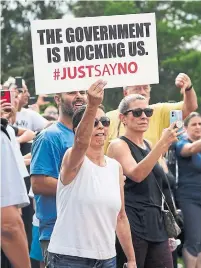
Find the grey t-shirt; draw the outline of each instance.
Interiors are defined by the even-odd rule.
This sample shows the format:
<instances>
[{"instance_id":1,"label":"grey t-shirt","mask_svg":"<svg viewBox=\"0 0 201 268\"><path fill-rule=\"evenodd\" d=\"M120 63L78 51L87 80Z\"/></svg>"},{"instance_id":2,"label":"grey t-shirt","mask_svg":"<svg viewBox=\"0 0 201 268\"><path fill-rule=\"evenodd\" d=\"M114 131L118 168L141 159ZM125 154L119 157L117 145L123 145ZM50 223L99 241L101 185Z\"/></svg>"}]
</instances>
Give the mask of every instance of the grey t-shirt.
<instances>
[{"instance_id":1,"label":"grey t-shirt","mask_svg":"<svg viewBox=\"0 0 201 268\"><path fill-rule=\"evenodd\" d=\"M14 125L15 126L16 126L34 131L41 131L47 124L49 122L38 113L30 109L22 108L21 111L17 112L16 117L16 121Z\"/></svg>"},{"instance_id":2,"label":"grey t-shirt","mask_svg":"<svg viewBox=\"0 0 201 268\"><path fill-rule=\"evenodd\" d=\"M19 164L18 166L17 160L15 156L14 149L12 148L12 144L10 140L8 138L5 133L1 132L0 138L1 150L1 167L0 165L1 173L0 179L1 197L1 207L5 207L15 205L19 207L23 207L29 205L29 199L27 193L26 187L24 181L24 179L19 169Z\"/></svg>"}]
</instances>

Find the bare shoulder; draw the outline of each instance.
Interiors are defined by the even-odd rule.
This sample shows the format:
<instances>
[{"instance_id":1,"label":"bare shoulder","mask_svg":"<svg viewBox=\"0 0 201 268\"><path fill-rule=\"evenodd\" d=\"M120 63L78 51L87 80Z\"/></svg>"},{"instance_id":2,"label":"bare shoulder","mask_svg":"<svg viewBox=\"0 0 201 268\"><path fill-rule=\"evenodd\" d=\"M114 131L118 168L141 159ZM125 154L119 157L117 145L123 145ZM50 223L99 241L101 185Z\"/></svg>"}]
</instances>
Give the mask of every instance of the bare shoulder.
<instances>
[{"instance_id":1,"label":"bare shoulder","mask_svg":"<svg viewBox=\"0 0 201 268\"><path fill-rule=\"evenodd\" d=\"M123 140L119 138L115 138L117 139L112 140L110 144L110 146L114 146L112 147L117 146L122 146L126 144L127 143Z\"/></svg>"},{"instance_id":2,"label":"bare shoulder","mask_svg":"<svg viewBox=\"0 0 201 268\"><path fill-rule=\"evenodd\" d=\"M126 142L118 138L113 140L112 140L109 146L107 151L107 155L110 157L114 157L116 155L120 154L124 154L125 151L126 153L129 148Z\"/></svg>"},{"instance_id":3,"label":"bare shoulder","mask_svg":"<svg viewBox=\"0 0 201 268\"><path fill-rule=\"evenodd\" d=\"M118 138L117 138L113 140L112 140L109 146L109 149L119 149L128 147L127 143L123 140Z\"/></svg>"}]
</instances>

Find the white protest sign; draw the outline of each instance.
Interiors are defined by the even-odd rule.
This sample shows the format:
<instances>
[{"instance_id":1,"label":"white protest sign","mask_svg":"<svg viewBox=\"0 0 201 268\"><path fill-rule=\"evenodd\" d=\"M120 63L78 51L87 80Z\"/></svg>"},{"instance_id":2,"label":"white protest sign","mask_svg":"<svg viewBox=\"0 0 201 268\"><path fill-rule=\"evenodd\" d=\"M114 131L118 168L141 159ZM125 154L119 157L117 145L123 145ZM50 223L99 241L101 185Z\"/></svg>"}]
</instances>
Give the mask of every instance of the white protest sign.
<instances>
[{"instance_id":1,"label":"white protest sign","mask_svg":"<svg viewBox=\"0 0 201 268\"><path fill-rule=\"evenodd\" d=\"M65 92L76 90L84 90L88 89L90 85L99 79L106 80L108 88L130 85L159 84L156 30L155 13L147 13L145 14L137 14L99 17L81 18L50 20L44 20L32 21L31 27L33 55L36 93L39 94Z\"/></svg>"}]
</instances>

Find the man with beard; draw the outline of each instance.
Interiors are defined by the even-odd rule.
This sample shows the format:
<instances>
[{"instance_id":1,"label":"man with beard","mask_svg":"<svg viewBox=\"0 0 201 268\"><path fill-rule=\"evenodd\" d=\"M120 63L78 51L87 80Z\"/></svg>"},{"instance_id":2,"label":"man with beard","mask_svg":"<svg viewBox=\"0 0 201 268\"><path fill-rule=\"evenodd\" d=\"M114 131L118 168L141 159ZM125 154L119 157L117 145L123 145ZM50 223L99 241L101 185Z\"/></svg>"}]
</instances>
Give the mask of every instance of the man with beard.
<instances>
[{"instance_id":1,"label":"man with beard","mask_svg":"<svg viewBox=\"0 0 201 268\"><path fill-rule=\"evenodd\" d=\"M72 115L76 109L86 103L86 91L74 91L74 92L55 94L55 101L58 107L59 113L58 121L42 131L36 138L33 143L32 150L32 156L30 173L31 175L32 188L35 195L36 205L36 216L39 220L40 240L45 263L47 259L47 250L52 232L56 219L56 198L57 180L59 176L60 168L64 154L68 148L72 146L74 141L74 133L72 129Z\"/></svg>"}]
</instances>

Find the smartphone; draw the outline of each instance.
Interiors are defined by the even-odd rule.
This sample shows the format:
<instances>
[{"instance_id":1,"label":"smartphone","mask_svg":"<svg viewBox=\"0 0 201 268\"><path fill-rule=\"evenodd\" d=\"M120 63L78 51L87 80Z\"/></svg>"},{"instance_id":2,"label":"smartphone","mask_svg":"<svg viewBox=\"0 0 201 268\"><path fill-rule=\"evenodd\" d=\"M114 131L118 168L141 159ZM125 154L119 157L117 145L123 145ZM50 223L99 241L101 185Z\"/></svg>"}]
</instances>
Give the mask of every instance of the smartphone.
<instances>
[{"instance_id":1,"label":"smartphone","mask_svg":"<svg viewBox=\"0 0 201 268\"><path fill-rule=\"evenodd\" d=\"M11 103L11 92L8 90L1 90L1 92L0 96L1 100L4 100L4 102L12 104ZM11 112L11 109L5 109L6 112Z\"/></svg>"},{"instance_id":2,"label":"smartphone","mask_svg":"<svg viewBox=\"0 0 201 268\"><path fill-rule=\"evenodd\" d=\"M22 89L23 88L22 81L22 77L15 77L15 84L17 87L17 89Z\"/></svg>"},{"instance_id":3,"label":"smartphone","mask_svg":"<svg viewBox=\"0 0 201 268\"><path fill-rule=\"evenodd\" d=\"M183 115L182 110L174 110L170 111L170 125L175 122L176 122L176 126L174 126L178 128L178 132L181 132L183 129ZM178 138L181 138L181 135L179 135Z\"/></svg>"}]
</instances>

